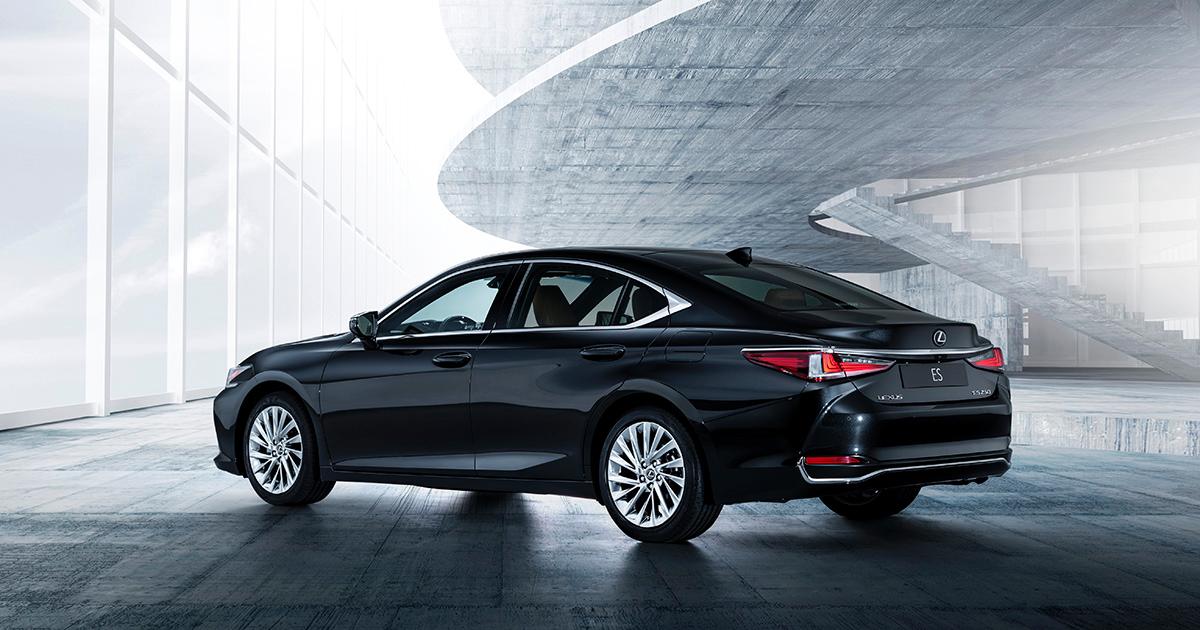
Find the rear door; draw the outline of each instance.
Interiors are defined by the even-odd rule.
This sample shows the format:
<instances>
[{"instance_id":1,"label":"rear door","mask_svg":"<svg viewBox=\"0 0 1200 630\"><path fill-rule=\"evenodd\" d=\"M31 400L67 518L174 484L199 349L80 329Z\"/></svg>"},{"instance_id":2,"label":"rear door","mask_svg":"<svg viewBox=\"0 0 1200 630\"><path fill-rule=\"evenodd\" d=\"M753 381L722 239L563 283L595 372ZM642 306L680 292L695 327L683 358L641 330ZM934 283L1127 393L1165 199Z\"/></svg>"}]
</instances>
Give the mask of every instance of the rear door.
<instances>
[{"instance_id":1,"label":"rear door","mask_svg":"<svg viewBox=\"0 0 1200 630\"><path fill-rule=\"evenodd\" d=\"M471 392L472 429L475 436L477 474L490 476L538 479L580 479L585 455L582 450L591 411L597 402L618 388L668 322L667 300L662 290L614 269L579 263L546 262L529 266L505 328L496 328L476 352Z\"/></svg>"}]
</instances>

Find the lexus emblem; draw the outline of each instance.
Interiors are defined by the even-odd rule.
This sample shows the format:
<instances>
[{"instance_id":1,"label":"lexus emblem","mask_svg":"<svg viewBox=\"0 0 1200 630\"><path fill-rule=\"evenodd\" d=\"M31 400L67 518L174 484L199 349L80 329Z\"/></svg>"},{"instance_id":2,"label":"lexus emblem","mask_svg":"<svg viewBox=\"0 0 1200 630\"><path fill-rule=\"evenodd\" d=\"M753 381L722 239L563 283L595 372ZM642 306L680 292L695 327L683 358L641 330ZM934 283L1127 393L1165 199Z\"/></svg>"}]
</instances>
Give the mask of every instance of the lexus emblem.
<instances>
[{"instance_id":1,"label":"lexus emblem","mask_svg":"<svg viewBox=\"0 0 1200 630\"><path fill-rule=\"evenodd\" d=\"M932 339L935 346L940 347L944 346L947 341L947 335L945 331L941 329L938 329L934 331Z\"/></svg>"}]
</instances>

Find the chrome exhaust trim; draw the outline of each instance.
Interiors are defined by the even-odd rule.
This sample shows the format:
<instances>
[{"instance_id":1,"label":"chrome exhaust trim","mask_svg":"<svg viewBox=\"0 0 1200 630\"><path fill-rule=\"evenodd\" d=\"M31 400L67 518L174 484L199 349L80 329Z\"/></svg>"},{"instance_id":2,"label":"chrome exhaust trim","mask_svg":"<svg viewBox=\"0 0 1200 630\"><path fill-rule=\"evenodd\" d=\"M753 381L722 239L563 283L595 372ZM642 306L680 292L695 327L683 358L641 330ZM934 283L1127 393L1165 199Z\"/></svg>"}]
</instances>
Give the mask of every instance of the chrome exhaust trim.
<instances>
[{"instance_id":1,"label":"chrome exhaust trim","mask_svg":"<svg viewBox=\"0 0 1200 630\"><path fill-rule=\"evenodd\" d=\"M805 458L801 457L798 461L797 466L807 484L850 484L865 481L882 474L920 470L935 469L1001 463L1010 464L1005 457L996 457L974 460L903 466L884 468L856 477L826 478L815 478L810 476L805 466Z\"/></svg>"}]
</instances>

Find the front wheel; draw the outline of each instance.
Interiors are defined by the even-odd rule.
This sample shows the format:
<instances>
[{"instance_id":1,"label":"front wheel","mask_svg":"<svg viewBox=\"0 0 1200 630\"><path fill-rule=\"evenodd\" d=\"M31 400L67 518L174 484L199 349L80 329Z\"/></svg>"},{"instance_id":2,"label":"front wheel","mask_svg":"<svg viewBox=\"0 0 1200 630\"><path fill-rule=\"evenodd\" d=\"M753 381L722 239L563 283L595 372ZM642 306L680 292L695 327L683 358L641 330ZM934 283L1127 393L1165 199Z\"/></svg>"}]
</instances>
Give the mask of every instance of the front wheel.
<instances>
[{"instance_id":1,"label":"front wheel","mask_svg":"<svg viewBox=\"0 0 1200 630\"><path fill-rule=\"evenodd\" d=\"M620 529L630 537L645 542L677 543L696 537L712 526L721 511L721 506L705 502L705 480L696 448L682 423L671 414L656 408L648 407L629 411L611 429L602 448L598 469L601 500Z\"/></svg>"},{"instance_id":2,"label":"front wheel","mask_svg":"<svg viewBox=\"0 0 1200 630\"><path fill-rule=\"evenodd\" d=\"M832 511L844 517L855 520L872 520L888 517L899 513L908 507L919 495L920 486L860 491L820 497L821 501Z\"/></svg>"},{"instance_id":3,"label":"front wheel","mask_svg":"<svg viewBox=\"0 0 1200 630\"><path fill-rule=\"evenodd\" d=\"M245 428L243 440L247 476L257 494L266 502L274 505L293 506L315 503L326 497L334 486L334 481L319 480L314 430L303 405L293 396L280 392L268 394L255 404Z\"/></svg>"}]
</instances>

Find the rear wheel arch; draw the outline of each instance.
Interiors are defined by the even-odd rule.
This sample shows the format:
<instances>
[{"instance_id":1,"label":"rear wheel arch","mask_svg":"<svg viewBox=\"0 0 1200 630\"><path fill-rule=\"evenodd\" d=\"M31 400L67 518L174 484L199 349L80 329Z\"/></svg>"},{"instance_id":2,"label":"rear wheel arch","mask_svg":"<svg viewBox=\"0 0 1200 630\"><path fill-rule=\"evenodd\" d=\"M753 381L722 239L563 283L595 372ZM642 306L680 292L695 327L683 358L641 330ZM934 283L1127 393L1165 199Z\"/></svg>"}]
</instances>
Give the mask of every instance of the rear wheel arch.
<instances>
[{"instance_id":1,"label":"rear wheel arch","mask_svg":"<svg viewBox=\"0 0 1200 630\"><path fill-rule=\"evenodd\" d=\"M599 473L604 443L611 429L629 412L640 407L651 407L660 409L675 416L687 430L692 441L699 451L703 451L704 447L693 421L682 409L680 405L660 394L638 390L625 392L608 402L598 415L597 419L592 425L587 442L586 472L598 501L601 496ZM705 482L706 495L711 495L711 486L705 454L701 452L698 457ZM705 498L711 501L711 496Z\"/></svg>"}]
</instances>

